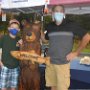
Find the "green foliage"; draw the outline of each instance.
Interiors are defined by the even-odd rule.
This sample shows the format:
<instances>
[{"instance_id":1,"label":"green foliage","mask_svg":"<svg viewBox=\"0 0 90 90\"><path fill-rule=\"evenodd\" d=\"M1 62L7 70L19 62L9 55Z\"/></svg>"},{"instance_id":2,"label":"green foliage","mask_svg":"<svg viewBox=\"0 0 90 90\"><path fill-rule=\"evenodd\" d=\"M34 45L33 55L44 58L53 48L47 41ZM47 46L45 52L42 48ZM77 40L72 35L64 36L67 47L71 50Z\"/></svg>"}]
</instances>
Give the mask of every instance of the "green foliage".
<instances>
[{"instance_id":1,"label":"green foliage","mask_svg":"<svg viewBox=\"0 0 90 90\"><path fill-rule=\"evenodd\" d=\"M86 14L84 15L67 15L67 19L68 18L78 23L84 28L90 32L90 15Z\"/></svg>"},{"instance_id":2,"label":"green foliage","mask_svg":"<svg viewBox=\"0 0 90 90\"><path fill-rule=\"evenodd\" d=\"M87 32L90 32L90 15L88 14L86 15L67 15L66 18L70 18L69 19L79 23L80 25L81 23L81 26L85 28L85 29L89 31ZM30 14L22 14L22 12L19 16L17 15L14 17L17 19L21 22L23 19L26 19L30 21L31 23L34 19L41 20L41 17L39 16L37 17L36 18L34 13ZM6 22L2 22L1 20L1 16L0 19L0 33L5 33L3 34L7 33L8 21L10 20L11 16L11 14L7 14L7 21ZM50 23L52 19L51 20L51 16L44 16L44 20L43 25L45 27L47 23L48 25L49 21ZM88 46L82 51L85 52L89 52L90 54L90 44L86 45ZM73 50L75 50L78 46L78 41L77 38L74 44ZM21 35L21 33L18 34Z\"/></svg>"},{"instance_id":3,"label":"green foliage","mask_svg":"<svg viewBox=\"0 0 90 90\"><path fill-rule=\"evenodd\" d=\"M16 19L20 21L20 22L24 19L29 20L27 21L32 22L34 20L34 16L35 14L34 13L28 14L26 14L20 13L19 16L15 16Z\"/></svg>"},{"instance_id":4,"label":"green foliage","mask_svg":"<svg viewBox=\"0 0 90 90\"><path fill-rule=\"evenodd\" d=\"M90 53L90 43L88 43L88 45L81 51L85 53ZM74 40L74 42L73 51L74 51L78 48L79 44L79 40Z\"/></svg>"},{"instance_id":5,"label":"green foliage","mask_svg":"<svg viewBox=\"0 0 90 90\"><path fill-rule=\"evenodd\" d=\"M67 18L78 23L84 28L90 32L90 15L88 14L84 14L86 15L67 15L66 18ZM51 22L51 16L46 16L45 19L44 23L46 24L50 22Z\"/></svg>"}]
</instances>

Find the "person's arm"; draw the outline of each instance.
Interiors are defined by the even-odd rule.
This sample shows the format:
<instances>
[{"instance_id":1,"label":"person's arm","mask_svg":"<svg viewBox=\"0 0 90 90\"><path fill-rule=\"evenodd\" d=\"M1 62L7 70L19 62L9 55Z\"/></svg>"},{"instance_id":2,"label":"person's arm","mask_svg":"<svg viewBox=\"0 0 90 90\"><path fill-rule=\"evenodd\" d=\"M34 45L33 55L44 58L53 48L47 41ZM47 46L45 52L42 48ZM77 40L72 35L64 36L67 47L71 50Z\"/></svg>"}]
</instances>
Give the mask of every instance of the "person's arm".
<instances>
[{"instance_id":1,"label":"person's arm","mask_svg":"<svg viewBox=\"0 0 90 90\"><path fill-rule=\"evenodd\" d=\"M43 31L41 29L41 38L42 42L47 43L48 43L48 40L45 39L45 35Z\"/></svg>"},{"instance_id":2,"label":"person's arm","mask_svg":"<svg viewBox=\"0 0 90 90\"><path fill-rule=\"evenodd\" d=\"M0 48L2 48L3 42L3 35L0 39Z\"/></svg>"},{"instance_id":3,"label":"person's arm","mask_svg":"<svg viewBox=\"0 0 90 90\"><path fill-rule=\"evenodd\" d=\"M19 47L23 45L23 40L21 39L19 39L16 45Z\"/></svg>"},{"instance_id":4,"label":"person's arm","mask_svg":"<svg viewBox=\"0 0 90 90\"><path fill-rule=\"evenodd\" d=\"M73 52L69 53L66 57L68 61L71 61L72 60L80 54L80 53L86 46L88 44L90 40L90 35L88 33L84 35L77 49L78 50L76 50Z\"/></svg>"},{"instance_id":5,"label":"person's arm","mask_svg":"<svg viewBox=\"0 0 90 90\"><path fill-rule=\"evenodd\" d=\"M4 66L3 65L2 61L0 59L0 67Z\"/></svg>"},{"instance_id":6,"label":"person's arm","mask_svg":"<svg viewBox=\"0 0 90 90\"><path fill-rule=\"evenodd\" d=\"M0 39L0 48L2 48L3 42L3 35ZM0 67L4 65L3 64L1 60L0 61Z\"/></svg>"}]
</instances>

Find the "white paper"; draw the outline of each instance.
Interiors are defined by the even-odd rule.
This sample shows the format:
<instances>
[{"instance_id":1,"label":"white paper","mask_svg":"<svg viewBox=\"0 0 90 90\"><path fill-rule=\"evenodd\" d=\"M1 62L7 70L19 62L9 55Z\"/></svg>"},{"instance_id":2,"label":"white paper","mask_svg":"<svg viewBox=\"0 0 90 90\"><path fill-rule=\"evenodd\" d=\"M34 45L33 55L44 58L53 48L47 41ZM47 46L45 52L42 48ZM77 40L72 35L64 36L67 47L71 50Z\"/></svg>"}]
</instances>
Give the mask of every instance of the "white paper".
<instances>
[{"instance_id":1,"label":"white paper","mask_svg":"<svg viewBox=\"0 0 90 90\"><path fill-rule=\"evenodd\" d=\"M4 14L6 13L2 14L2 21L6 21L6 14Z\"/></svg>"}]
</instances>

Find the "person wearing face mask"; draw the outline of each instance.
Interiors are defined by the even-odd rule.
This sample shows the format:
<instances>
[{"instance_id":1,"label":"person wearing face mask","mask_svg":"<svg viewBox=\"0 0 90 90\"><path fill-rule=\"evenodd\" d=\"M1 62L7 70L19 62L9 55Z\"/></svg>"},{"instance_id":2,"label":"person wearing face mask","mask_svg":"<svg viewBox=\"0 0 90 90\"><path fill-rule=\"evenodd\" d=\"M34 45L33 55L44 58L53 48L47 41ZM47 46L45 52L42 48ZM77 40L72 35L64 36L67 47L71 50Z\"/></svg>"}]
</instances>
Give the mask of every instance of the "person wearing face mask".
<instances>
[{"instance_id":1,"label":"person wearing face mask","mask_svg":"<svg viewBox=\"0 0 90 90\"><path fill-rule=\"evenodd\" d=\"M10 20L8 29L8 33L9 31L8 35L5 35L0 38L0 48L2 48L2 58L0 62L1 73L0 74L0 90L8 90L9 87L10 89L11 90L16 90L16 88L18 84L19 69L19 61L12 57L10 53L10 51L19 50L19 47L17 47L17 43L19 39L17 36L17 35L20 30L20 24L16 19L12 19L13 20Z\"/></svg>"},{"instance_id":2,"label":"person wearing face mask","mask_svg":"<svg viewBox=\"0 0 90 90\"><path fill-rule=\"evenodd\" d=\"M90 36L87 32L87 31L82 28L77 24L66 19L65 17L65 13L64 6L60 5L59 5L52 7L52 16L53 22L49 23L46 27L46 31L47 31L46 35L45 35L47 40L49 40L49 43L48 56L50 56L50 58L51 64L46 66L45 74L46 84L47 87L51 87L51 90L68 90L68 89L70 85L70 61L71 61L80 54L81 50L85 47L90 40ZM77 36L80 40L81 38L81 41L78 47L75 51L72 51L74 37Z\"/></svg>"}]
</instances>

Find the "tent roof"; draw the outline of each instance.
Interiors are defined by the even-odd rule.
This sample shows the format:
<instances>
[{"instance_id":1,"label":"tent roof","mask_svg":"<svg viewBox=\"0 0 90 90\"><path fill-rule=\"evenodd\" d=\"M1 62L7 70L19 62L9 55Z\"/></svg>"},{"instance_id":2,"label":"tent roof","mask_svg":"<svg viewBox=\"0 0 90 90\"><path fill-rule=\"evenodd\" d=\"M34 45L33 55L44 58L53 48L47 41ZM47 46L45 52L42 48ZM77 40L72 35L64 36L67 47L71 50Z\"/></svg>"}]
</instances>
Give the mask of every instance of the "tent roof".
<instances>
[{"instance_id":1,"label":"tent roof","mask_svg":"<svg viewBox=\"0 0 90 90\"><path fill-rule=\"evenodd\" d=\"M3 3L3 8L6 12L10 11L11 12L17 12L28 13L32 13L36 12L37 13L41 13L44 5L45 5L45 1L47 0L42 0L42 2L40 1L41 2L37 2L40 0L34 0L36 1L30 0L11 0L9 1L14 1L12 3L14 4L6 3L4 1L7 1L8 3L9 0L2 0L3 2L4 4ZM48 3L51 8L53 6L51 5L63 4L65 7L66 13L69 14L90 14L90 0L73 0L75 1L71 0L49 0ZM25 1L23 3L20 1ZM15 1L19 1L20 2L15 2ZM21 4L21 8L20 6Z\"/></svg>"},{"instance_id":2,"label":"tent roof","mask_svg":"<svg viewBox=\"0 0 90 90\"><path fill-rule=\"evenodd\" d=\"M37 7L32 7L22 8L18 8L6 9L2 9L7 13L8 12L19 13L20 13L20 12L25 14L32 13L36 13L41 14L43 6L35 6Z\"/></svg>"},{"instance_id":3,"label":"tent roof","mask_svg":"<svg viewBox=\"0 0 90 90\"><path fill-rule=\"evenodd\" d=\"M76 4L69 4L65 5L67 4L64 5L66 9L65 9L67 14L90 14L90 3L85 3L81 4L80 3Z\"/></svg>"},{"instance_id":4,"label":"tent roof","mask_svg":"<svg viewBox=\"0 0 90 90\"><path fill-rule=\"evenodd\" d=\"M56 5L60 4L64 5L66 9L65 9L67 14L90 14L90 0L50 0L50 5Z\"/></svg>"},{"instance_id":5,"label":"tent roof","mask_svg":"<svg viewBox=\"0 0 90 90\"><path fill-rule=\"evenodd\" d=\"M72 5L79 4L86 4L90 3L90 0L50 0L50 4L52 5L59 4L70 5L74 4Z\"/></svg>"}]
</instances>

